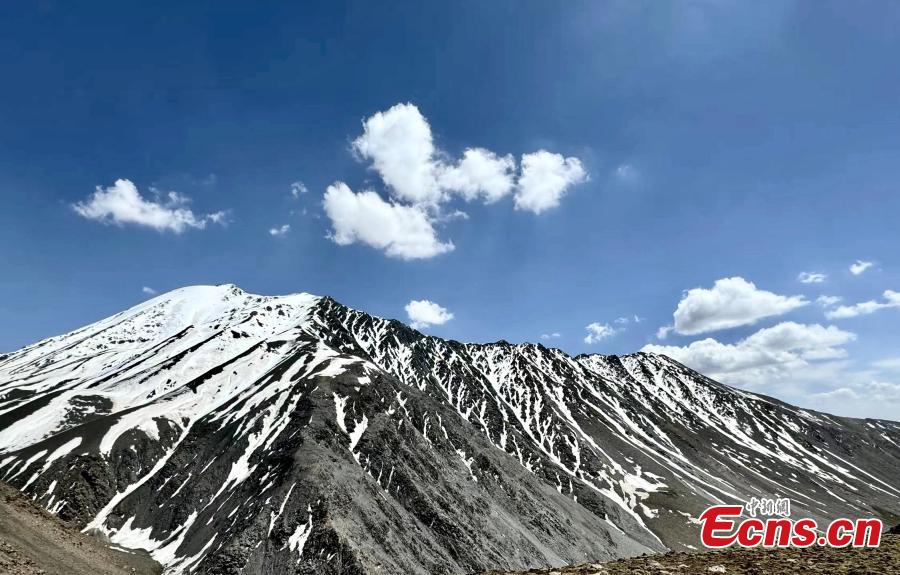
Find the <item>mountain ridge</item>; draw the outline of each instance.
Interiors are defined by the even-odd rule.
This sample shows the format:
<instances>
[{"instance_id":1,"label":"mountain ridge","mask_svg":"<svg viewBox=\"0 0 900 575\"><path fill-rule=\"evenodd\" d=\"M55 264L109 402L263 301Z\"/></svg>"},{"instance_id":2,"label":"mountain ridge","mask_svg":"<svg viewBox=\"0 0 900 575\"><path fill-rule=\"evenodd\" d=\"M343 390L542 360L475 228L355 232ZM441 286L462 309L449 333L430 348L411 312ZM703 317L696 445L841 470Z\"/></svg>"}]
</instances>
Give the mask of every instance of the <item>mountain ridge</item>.
<instances>
[{"instance_id":1,"label":"mountain ridge","mask_svg":"<svg viewBox=\"0 0 900 575\"><path fill-rule=\"evenodd\" d=\"M697 515L710 503L776 495L795 497L797 509L822 519L839 514L876 514L890 521L900 519L899 491L892 480L900 469L900 423L830 416L729 387L702 376L667 357L640 352L623 356L572 355L537 343L467 343L428 336L401 323L349 308L324 295L257 296L229 284L176 289L85 327L25 347L0 358L0 475L53 512L104 534L118 545L145 549L171 573L331 572L335 573L470 572L494 568L531 568L695 547Z\"/></svg>"}]
</instances>

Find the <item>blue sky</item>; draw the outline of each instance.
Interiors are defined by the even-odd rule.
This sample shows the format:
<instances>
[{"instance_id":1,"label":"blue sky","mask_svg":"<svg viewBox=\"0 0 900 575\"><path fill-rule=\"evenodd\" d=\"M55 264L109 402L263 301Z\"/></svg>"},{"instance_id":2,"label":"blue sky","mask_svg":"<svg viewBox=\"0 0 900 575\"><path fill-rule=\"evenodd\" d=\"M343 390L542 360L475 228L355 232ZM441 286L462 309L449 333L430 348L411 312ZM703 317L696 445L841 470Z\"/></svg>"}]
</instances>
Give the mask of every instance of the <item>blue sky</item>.
<instances>
[{"instance_id":1,"label":"blue sky","mask_svg":"<svg viewBox=\"0 0 900 575\"><path fill-rule=\"evenodd\" d=\"M262 9L255 3L98 3L89 8L46 1L0 6L0 73L0 350L8 350L89 323L147 298L144 287L160 292L189 284L235 283L251 293L325 293L353 307L410 321L405 308L414 300L413 312L429 334L470 341L540 341L572 352L627 353L651 346L732 384L840 414L897 417L900 412L900 310L895 290L900 290L900 112L900 5L806 2L517 2L290 4ZM799 282L801 272L823 274L820 282ZM856 261L873 262L860 274L849 271Z\"/></svg>"}]
</instances>

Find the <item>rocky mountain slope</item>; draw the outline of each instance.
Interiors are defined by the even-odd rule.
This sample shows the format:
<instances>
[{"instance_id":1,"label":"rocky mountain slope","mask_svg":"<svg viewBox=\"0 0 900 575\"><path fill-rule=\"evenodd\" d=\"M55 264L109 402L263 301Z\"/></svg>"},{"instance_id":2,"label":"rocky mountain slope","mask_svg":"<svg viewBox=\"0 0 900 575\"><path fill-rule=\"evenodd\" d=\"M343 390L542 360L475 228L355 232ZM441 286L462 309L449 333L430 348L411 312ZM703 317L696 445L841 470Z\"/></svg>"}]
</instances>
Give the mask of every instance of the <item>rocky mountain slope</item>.
<instances>
[{"instance_id":1,"label":"rocky mountain slope","mask_svg":"<svg viewBox=\"0 0 900 575\"><path fill-rule=\"evenodd\" d=\"M80 533L78 529L63 522L29 500L16 490L0 482L0 573L7 575L158 575L162 568L142 552L110 547L99 540Z\"/></svg>"},{"instance_id":2,"label":"rocky mountain slope","mask_svg":"<svg viewBox=\"0 0 900 575\"><path fill-rule=\"evenodd\" d=\"M0 356L0 476L63 519L74 521L124 547L145 549L171 573L460 573L571 564L697 546L696 516L712 502L743 502L751 497L791 497L794 513L820 518L875 515L895 524L900 518L900 423L849 419L808 411L721 385L663 356L573 356L535 344L467 344L426 336L398 322L378 318L308 294L274 297L255 296L230 285L188 287L165 294L95 324Z\"/></svg>"}]
</instances>

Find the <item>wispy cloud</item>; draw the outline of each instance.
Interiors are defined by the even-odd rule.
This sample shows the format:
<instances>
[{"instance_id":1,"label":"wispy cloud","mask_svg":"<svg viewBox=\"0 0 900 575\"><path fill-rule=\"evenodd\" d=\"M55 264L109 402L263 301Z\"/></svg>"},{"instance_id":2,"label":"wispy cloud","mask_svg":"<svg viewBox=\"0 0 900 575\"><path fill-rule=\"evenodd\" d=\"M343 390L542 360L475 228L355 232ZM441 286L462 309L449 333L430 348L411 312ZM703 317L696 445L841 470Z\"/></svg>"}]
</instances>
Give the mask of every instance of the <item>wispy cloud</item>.
<instances>
[{"instance_id":1,"label":"wispy cloud","mask_svg":"<svg viewBox=\"0 0 900 575\"><path fill-rule=\"evenodd\" d=\"M826 312L826 317L830 319L837 319L850 318L862 315L867 315L883 309L900 307L900 292L889 290L883 292L884 301L871 300L847 306L840 306Z\"/></svg>"},{"instance_id":2,"label":"wispy cloud","mask_svg":"<svg viewBox=\"0 0 900 575\"><path fill-rule=\"evenodd\" d=\"M633 184L639 182L641 178L641 174L637 168L633 165L628 163L624 163L617 166L613 171L613 176L616 181L622 184Z\"/></svg>"},{"instance_id":3,"label":"wispy cloud","mask_svg":"<svg viewBox=\"0 0 900 575\"><path fill-rule=\"evenodd\" d=\"M155 295L158 293L157 290L147 286L143 286L141 292L147 295Z\"/></svg>"},{"instance_id":4,"label":"wispy cloud","mask_svg":"<svg viewBox=\"0 0 900 575\"><path fill-rule=\"evenodd\" d=\"M671 332L675 329L673 325L669 325L665 326L661 326L656 333L656 338L661 340L665 340Z\"/></svg>"},{"instance_id":5,"label":"wispy cloud","mask_svg":"<svg viewBox=\"0 0 900 575\"><path fill-rule=\"evenodd\" d=\"M72 205L75 212L88 219L121 226L129 224L147 227L163 232L169 231L178 234L190 229L204 229L208 223L225 224L225 212L219 212L203 215L196 215L188 206L190 199L176 192L161 193L151 188L157 198L151 200L142 196L132 181L125 179L118 179L113 186L105 188L98 186L93 194L86 200Z\"/></svg>"},{"instance_id":6,"label":"wispy cloud","mask_svg":"<svg viewBox=\"0 0 900 575\"><path fill-rule=\"evenodd\" d=\"M863 273L867 270L874 265L874 262L868 261L858 260L849 267L849 271L854 275L859 275Z\"/></svg>"},{"instance_id":7,"label":"wispy cloud","mask_svg":"<svg viewBox=\"0 0 900 575\"><path fill-rule=\"evenodd\" d=\"M832 307L836 305L842 301L841 296L822 295L816 299L816 303L820 306L824 308Z\"/></svg>"},{"instance_id":8,"label":"wispy cloud","mask_svg":"<svg viewBox=\"0 0 900 575\"><path fill-rule=\"evenodd\" d=\"M291 227L289 224L283 224L283 225L275 227L269 229L269 234L275 237L280 237L286 235L290 231Z\"/></svg>"},{"instance_id":9,"label":"wispy cloud","mask_svg":"<svg viewBox=\"0 0 900 575\"><path fill-rule=\"evenodd\" d=\"M826 280L827 276L823 273L813 272L807 272L803 271L798 276L798 281L805 284L809 284L822 283Z\"/></svg>"},{"instance_id":10,"label":"wispy cloud","mask_svg":"<svg viewBox=\"0 0 900 575\"><path fill-rule=\"evenodd\" d=\"M199 185L204 186L214 186L218 181L218 176L214 173L209 173L198 181Z\"/></svg>"},{"instance_id":11,"label":"wispy cloud","mask_svg":"<svg viewBox=\"0 0 900 575\"><path fill-rule=\"evenodd\" d=\"M712 338L695 341L686 346L646 345L642 351L667 355L704 374L729 383L756 386L789 379L809 368L809 364L846 357L846 352L842 346L856 339L856 334L842 330L834 326L806 325L793 322L783 322L771 327L762 329L733 344L724 343Z\"/></svg>"},{"instance_id":12,"label":"wispy cloud","mask_svg":"<svg viewBox=\"0 0 900 575\"><path fill-rule=\"evenodd\" d=\"M290 184L290 188L291 194L294 199L298 199L302 195L308 193L308 189L305 184L301 181L295 181Z\"/></svg>"},{"instance_id":13,"label":"wispy cloud","mask_svg":"<svg viewBox=\"0 0 900 575\"><path fill-rule=\"evenodd\" d=\"M879 370L900 372L900 357L890 357L872 362L872 366Z\"/></svg>"},{"instance_id":14,"label":"wispy cloud","mask_svg":"<svg viewBox=\"0 0 900 575\"><path fill-rule=\"evenodd\" d=\"M833 413L867 417L878 417L880 412L884 416L895 420L895 415L900 407L900 384L869 378L859 375L850 374L850 381L840 387L826 391L809 394L809 399L815 407ZM841 374L837 379L847 379L846 375Z\"/></svg>"}]
</instances>

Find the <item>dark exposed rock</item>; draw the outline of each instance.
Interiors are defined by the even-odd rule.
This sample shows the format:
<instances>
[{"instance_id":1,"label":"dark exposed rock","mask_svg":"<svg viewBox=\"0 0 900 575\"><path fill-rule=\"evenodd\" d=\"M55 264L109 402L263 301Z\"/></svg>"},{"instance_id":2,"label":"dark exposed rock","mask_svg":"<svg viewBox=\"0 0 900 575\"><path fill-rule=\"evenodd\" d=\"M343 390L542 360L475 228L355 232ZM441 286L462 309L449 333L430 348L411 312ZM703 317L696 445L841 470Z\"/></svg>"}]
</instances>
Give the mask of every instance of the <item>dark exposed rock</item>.
<instances>
[{"instance_id":1,"label":"dark exposed rock","mask_svg":"<svg viewBox=\"0 0 900 575\"><path fill-rule=\"evenodd\" d=\"M455 573L556 566L697 546L696 517L713 502L742 502L752 497L792 497L793 513L823 520L839 516L900 517L900 426L895 422L841 418L808 411L721 385L665 357L646 354L571 357L557 349L531 344L468 344L426 336L397 321L384 320L345 307L330 299L301 295L266 299L223 286L180 289L86 328L15 352L0 362L0 401L17 417L0 420L0 475L49 510L111 537L117 543L147 548L173 572L229 574L298 573Z\"/></svg>"}]
</instances>

